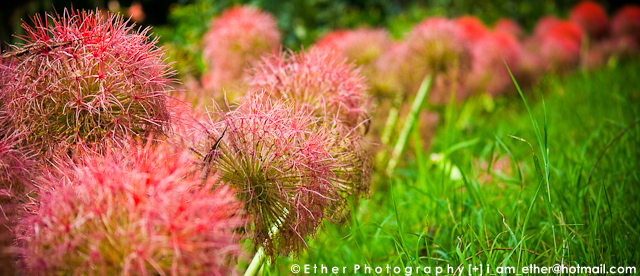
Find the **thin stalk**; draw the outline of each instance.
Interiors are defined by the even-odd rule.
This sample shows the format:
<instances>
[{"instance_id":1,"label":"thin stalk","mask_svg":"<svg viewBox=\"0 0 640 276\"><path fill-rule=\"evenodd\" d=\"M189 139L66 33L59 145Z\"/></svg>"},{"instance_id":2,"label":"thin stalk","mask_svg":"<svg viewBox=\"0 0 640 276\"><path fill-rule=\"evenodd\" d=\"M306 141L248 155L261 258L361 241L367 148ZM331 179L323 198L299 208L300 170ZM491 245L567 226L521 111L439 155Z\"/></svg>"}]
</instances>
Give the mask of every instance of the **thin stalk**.
<instances>
[{"instance_id":1,"label":"thin stalk","mask_svg":"<svg viewBox=\"0 0 640 276\"><path fill-rule=\"evenodd\" d=\"M260 270L260 269L266 258L265 259L264 248L260 247L251 262L249 266L245 272L244 276L253 276L257 275Z\"/></svg>"},{"instance_id":2,"label":"thin stalk","mask_svg":"<svg viewBox=\"0 0 640 276\"><path fill-rule=\"evenodd\" d=\"M399 109L402 104L404 97L403 93L398 93L395 98L393 105L389 112L381 137L381 141L382 145L387 146L391 141L391 137L393 133L398 120L399 114ZM376 155L376 160L378 164L382 164L387 157L387 150L382 150Z\"/></svg>"},{"instance_id":3,"label":"thin stalk","mask_svg":"<svg viewBox=\"0 0 640 276\"><path fill-rule=\"evenodd\" d=\"M394 100L393 106L390 111L381 137L381 141L384 145L388 145L390 141L390 138L392 134L398 119L399 107L401 106L403 98L404 98L402 93L398 93Z\"/></svg>"},{"instance_id":4,"label":"thin stalk","mask_svg":"<svg viewBox=\"0 0 640 276\"><path fill-rule=\"evenodd\" d=\"M428 93L429 88L431 83L431 76L426 76L423 81L420 87L417 95L412 105L411 110L403 127L400 134L393 151L391 158L389 162L386 170L387 174L391 175L396 167L399 158L404 149L410 133L417 119L422 106L425 99Z\"/></svg>"}]
</instances>

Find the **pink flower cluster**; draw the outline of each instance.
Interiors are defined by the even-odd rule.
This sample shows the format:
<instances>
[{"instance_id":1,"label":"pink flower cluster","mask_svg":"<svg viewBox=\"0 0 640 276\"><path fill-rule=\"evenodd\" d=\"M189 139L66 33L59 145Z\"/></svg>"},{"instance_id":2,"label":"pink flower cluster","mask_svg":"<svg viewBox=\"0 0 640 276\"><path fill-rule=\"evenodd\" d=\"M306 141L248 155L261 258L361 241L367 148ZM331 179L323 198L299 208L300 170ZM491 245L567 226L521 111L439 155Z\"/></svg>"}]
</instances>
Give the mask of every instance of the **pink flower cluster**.
<instances>
[{"instance_id":1,"label":"pink flower cluster","mask_svg":"<svg viewBox=\"0 0 640 276\"><path fill-rule=\"evenodd\" d=\"M203 87L217 91L223 88L232 88L241 84L245 76L245 70L254 62L259 60L261 56L274 52L279 48L281 35L277 27L277 21L272 15L249 6L241 6L224 11L221 16L212 21L210 31L203 37L203 56L209 68L202 78Z\"/></svg>"},{"instance_id":2,"label":"pink flower cluster","mask_svg":"<svg viewBox=\"0 0 640 276\"><path fill-rule=\"evenodd\" d=\"M226 275L235 271L234 263L242 255L239 229L247 223L242 203L237 201L233 192L215 176L201 173L202 163L194 161L191 151L163 141L167 134L197 132L188 128L167 132L170 127L184 126L169 119L186 118L189 112L180 110L176 100L169 99L168 94L174 90L171 66L166 64L163 50L155 46L157 40L149 38L148 29L136 29L119 15L65 10L63 14L33 18L34 26L25 25L24 43L12 46L12 50L3 54L0 66L2 84L0 91L0 198L2 213L0 239L0 262L3 269L11 270L16 256L24 273L29 275L84 274Z\"/></svg>"},{"instance_id":3,"label":"pink flower cluster","mask_svg":"<svg viewBox=\"0 0 640 276\"><path fill-rule=\"evenodd\" d=\"M375 37L370 30L368 37L363 30L347 31L343 30L328 34L315 47L332 47L338 49L345 56L362 66L376 95L383 98L398 93L415 93L425 75L432 75L433 79L429 94L429 100L432 104L441 105L449 102L453 93L458 101L481 92L494 96L516 91L505 63L520 85L528 86L533 84L546 72L564 73L581 66L588 68L600 66L610 59L636 55L640 48L640 7L631 5L621 8L610 21L603 7L592 1L582 1L573 8L568 19L564 20L551 16L540 19L532 35L528 36L516 22L505 18L498 21L491 30L478 19L469 15L453 19L438 17L427 18L413 28L402 41L394 42L383 38L381 29ZM370 52L383 53L372 60L360 61L359 55L376 56L366 54ZM374 71L369 69L369 64L376 64ZM363 49L358 51L346 49ZM365 42L371 45L362 46Z\"/></svg>"}]
</instances>

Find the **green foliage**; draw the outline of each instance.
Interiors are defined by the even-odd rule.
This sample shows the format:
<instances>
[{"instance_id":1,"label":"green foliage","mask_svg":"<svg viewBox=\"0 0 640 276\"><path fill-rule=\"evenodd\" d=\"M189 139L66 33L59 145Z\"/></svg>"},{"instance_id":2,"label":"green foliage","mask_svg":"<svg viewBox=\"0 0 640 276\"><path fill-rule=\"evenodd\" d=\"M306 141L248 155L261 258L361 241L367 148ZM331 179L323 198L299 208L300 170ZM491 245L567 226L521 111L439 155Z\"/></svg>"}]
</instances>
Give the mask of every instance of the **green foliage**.
<instances>
[{"instance_id":1,"label":"green foliage","mask_svg":"<svg viewBox=\"0 0 640 276\"><path fill-rule=\"evenodd\" d=\"M352 272L354 264L376 266L447 266L490 264L493 270L502 265L520 268L531 264L551 266L559 262L569 266L636 265L640 262L638 247L640 243L640 205L637 198L640 188L638 169L640 162L640 107L637 103L640 96L640 63L635 61L603 68L595 72L579 71L565 77L550 76L531 91L525 91L521 100L518 95L495 100L490 110L482 98L473 99L461 106L449 106L448 119L437 132L431 152L423 152L417 129L413 131L413 158L406 158L392 178L379 177L373 188L372 198L354 207L354 214L347 227L326 223L325 230L309 243L310 249L298 259L281 258L274 265L263 268L264 275L289 275L291 264L324 264L328 266L346 266ZM431 153L438 153L439 158L430 158ZM506 163L497 162L501 157Z\"/></svg>"}]
</instances>

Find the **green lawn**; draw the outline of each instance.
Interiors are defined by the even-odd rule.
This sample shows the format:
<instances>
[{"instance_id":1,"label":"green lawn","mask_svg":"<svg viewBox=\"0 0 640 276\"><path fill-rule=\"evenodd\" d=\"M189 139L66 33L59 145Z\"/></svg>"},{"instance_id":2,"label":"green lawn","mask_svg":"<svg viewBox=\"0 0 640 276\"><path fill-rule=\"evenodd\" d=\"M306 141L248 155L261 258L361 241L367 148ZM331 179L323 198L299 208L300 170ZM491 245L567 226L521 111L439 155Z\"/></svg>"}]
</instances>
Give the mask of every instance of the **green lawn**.
<instances>
[{"instance_id":1,"label":"green lawn","mask_svg":"<svg viewBox=\"0 0 640 276\"><path fill-rule=\"evenodd\" d=\"M352 220L341 226L327 222L314 241L309 241L309 249L298 258L282 258L262 269L263 275L290 275L292 265L317 265L319 274L322 263L330 269L339 266L340 275L353 275L355 265L382 266L386 275L386 266L411 267L424 267L443 267L446 275L447 266L456 268L463 263L463 274L467 275L469 266L489 265L492 274L499 267L514 267L519 274L523 267L562 264L570 266L640 266L640 124L640 62L634 61L612 65L594 72L577 71L564 77L549 76L533 89L522 91L531 110L531 117L519 94L489 102L485 99L476 99L442 112L453 114L451 120L440 123L431 148L420 145L417 131L411 136L409 150L390 179L377 171L370 198L353 207Z\"/></svg>"}]
</instances>

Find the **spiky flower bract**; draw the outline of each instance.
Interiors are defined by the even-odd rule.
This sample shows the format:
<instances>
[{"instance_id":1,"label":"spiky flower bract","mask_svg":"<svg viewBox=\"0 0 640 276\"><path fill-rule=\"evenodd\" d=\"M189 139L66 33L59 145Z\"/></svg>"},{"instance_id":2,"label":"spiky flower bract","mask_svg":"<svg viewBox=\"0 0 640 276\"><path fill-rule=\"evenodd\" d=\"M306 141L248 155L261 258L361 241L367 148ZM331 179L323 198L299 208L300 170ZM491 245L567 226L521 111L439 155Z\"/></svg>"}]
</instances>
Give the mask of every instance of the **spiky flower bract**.
<instances>
[{"instance_id":1,"label":"spiky flower bract","mask_svg":"<svg viewBox=\"0 0 640 276\"><path fill-rule=\"evenodd\" d=\"M251 63L259 60L262 55L270 54L279 47L281 35L278 29L276 19L270 14L249 6L238 6L223 12L221 16L212 21L210 31L203 37L203 56L209 67L203 78L203 87L218 90L239 84L243 81L244 73Z\"/></svg>"},{"instance_id":2,"label":"spiky flower bract","mask_svg":"<svg viewBox=\"0 0 640 276\"><path fill-rule=\"evenodd\" d=\"M609 28L609 19L603 7L596 2L587 0L579 3L574 7L572 9L570 15L570 19L581 26L590 39L595 40L600 39L607 35Z\"/></svg>"},{"instance_id":3,"label":"spiky flower bract","mask_svg":"<svg viewBox=\"0 0 640 276\"><path fill-rule=\"evenodd\" d=\"M343 124L330 125L309 110L283 101L273 101L263 94L251 95L243 104L228 112L220 114L221 120L211 125L210 154L211 165L224 181L230 183L252 217L253 225L254 245L263 247L268 256L298 254L306 245L305 239L315 234L325 218L338 221L346 215L344 207L348 196L359 197L368 187L367 179L369 172L368 163L355 147L357 136L341 134Z\"/></svg>"},{"instance_id":4,"label":"spiky flower bract","mask_svg":"<svg viewBox=\"0 0 640 276\"><path fill-rule=\"evenodd\" d=\"M455 90L456 99L459 100L465 97L467 92L463 90L463 81L464 73L470 69L470 53L467 42L462 39L459 29L454 22L447 19L434 17L427 19L415 26L406 39L404 46L405 50L399 59L400 63L398 73L408 92L416 93L423 78L429 73L433 78L429 94L429 101L434 104L447 104L451 95Z\"/></svg>"},{"instance_id":5,"label":"spiky flower bract","mask_svg":"<svg viewBox=\"0 0 640 276\"><path fill-rule=\"evenodd\" d=\"M295 104L307 106L315 114L323 117L334 118L351 127L357 126L369 118L370 106L370 98L367 93L366 80L355 66L333 49L321 49L315 48L297 53L289 51L280 54L276 54L264 59L254 67L250 83L253 90L266 90L274 100L282 98Z\"/></svg>"},{"instance_id":6,"label":"spiky flower bract","mask_svg":"<svg viewBox=\"0 0 640 276\"><path fill-rule=\"evenodd\" d=\"M85 156L81 164L62 168L62 172L39 182L42 189L40 206L33 209L33 214L24 217L18 226L18 240L21 264L27 274L34 275L226 275L236 269L230 264L242 251L234 230L246 224L242 214L242 206L234 197L233 192L212 178L200 179L188 152L163 144L153 146L149 142L145 147L133 143L121 154L93 155Z\"/></svg>"},{"instance_id":7,"label":"spiky flower bract","mask_svg":"<svg viewBox=\"0 0 640 276\"><path fill-rule=\"evenodd\" d=\"M148 29L137 30L119 15L87 11L69 11L65 9L64 13L42 19L39 15L34 18L34 26L23 25L27 35L19 37L25 42L12 48L20 53L2 60L0 71L5 81L0 89L0 102L7 114L13 132L24 133L25 141L46 158L63 154L72 148L93 149L108 142L117 144L131 136L161 135L170 119L165 106L166 93L172 90L172 68L164 63L163 50L155 46L157 40L149 38Z\"/></svg>"}]
</instances>

